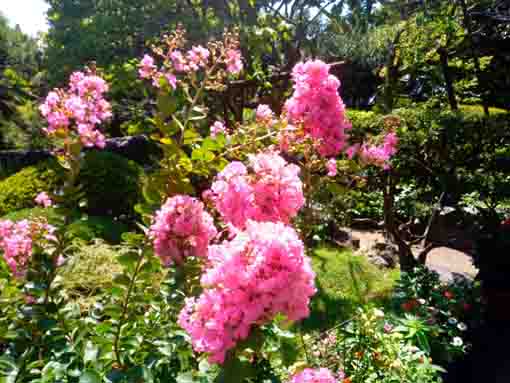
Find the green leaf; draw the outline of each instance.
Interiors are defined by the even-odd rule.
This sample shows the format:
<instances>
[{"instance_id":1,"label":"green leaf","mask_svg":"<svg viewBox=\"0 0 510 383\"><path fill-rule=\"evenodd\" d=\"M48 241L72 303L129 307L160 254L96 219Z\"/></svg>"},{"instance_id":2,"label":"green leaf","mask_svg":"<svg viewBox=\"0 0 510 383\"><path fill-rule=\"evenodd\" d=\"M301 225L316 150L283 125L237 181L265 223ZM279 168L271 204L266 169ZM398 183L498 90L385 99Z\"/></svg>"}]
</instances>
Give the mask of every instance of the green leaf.
<instances>
[{"instance_id":1,"label":"green leaf","mask_svg":"<svg viewBox=\"0 0 510 383\"><path fill-rule=\"evenodd\" d=\"M84 363L87 364L88 362L95 363L97 359L99 351L98 347L91 342L92 341L87 341L85 346L84 355Z\"/></svg>"},{"instance_id":2,"label":"green leaf","mask_svg":"<svg viewBox=\"0 0 510 383\"><path fill-rule=\"evenodd\" d=\"M79 383L101 383L102 381L101 377L96 371L92 370L87 370L80 376Z\"/></svg>"},{"instance_id":3,"label":"green leaf","mask_svg":"<svg viewBox=\"0 0 510 383\"><path fill-rule=\"evenodd\" d=\"M139 257L139 255L135 252L128 252L117 257L118 262L122 265L129 268L134 267L138 261Z\"/></svg>"},{"instance_id":4,"label":"green leaf","mask_svg":"<svg viewBox=\"0 0 510 383\"><path fill-rule=\"evenodd\" d=\"M113 281L114 283L127 286L129 285L131 281L129 277L127 275L123 274L118 274L114 276Z\"/></svg>"},{"instance_id":5,"label":"green leaf","mask_svg":"<svg viewBox=\"0 0 510 383\"><path fill-rule=\"evenodd\" d=\"M195 130L190 128L191 129L187 129L184 133L184 138L183 142L185 145L189 145L200 140L202 138L201 137Z\"/></svg>"},{"instance_id":6,"label":"green leaf","mask_svg":"<svg viewBox=\"0 0 510 383\"><path fill-rule=\"evenodd\" d=\"M176 111L177 107L177 105L175 97L171 97L169 94L165 93L164 94L160 93L157 98L157 107L159 112L164 119L168 118L169 117Z\"/></svg>"},{"instance_id":7,"label":"green leaf","mask_svg":"<svg viewBox=\"0 0 510 383\"><path fill-rule=\"evenodd\" d=\"M250 363L246 361L242 361L237 358L230 358L225 362L221 371L217 378L216 377L215 383L236 383L243 382L247 379L252 377L256 377L256 371Z\"/></svg>"},{"instance_id":8,"label":"green leaf","mask_svg":"<svg viewBox=\"0 0 510 383\"><path fill-rule=\"evenodd\" d=\"M186 372L188 373L182 373L177 376L176 381L178 383L193 383L194 381L193 374L190 372Z\"/></svg>"}]
</instances>

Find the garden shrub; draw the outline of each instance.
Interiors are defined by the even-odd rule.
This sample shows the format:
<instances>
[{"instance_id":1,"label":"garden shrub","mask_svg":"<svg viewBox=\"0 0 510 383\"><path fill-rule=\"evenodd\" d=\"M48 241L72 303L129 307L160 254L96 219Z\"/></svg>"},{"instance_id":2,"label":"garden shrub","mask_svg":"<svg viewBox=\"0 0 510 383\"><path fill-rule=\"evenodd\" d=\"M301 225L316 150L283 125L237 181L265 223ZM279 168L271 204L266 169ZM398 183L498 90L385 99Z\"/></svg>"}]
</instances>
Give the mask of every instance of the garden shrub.
<instances>
[{"instance_id":1,"label":"garden shrub","mask_svg":"<svg viewBox=\"0 0 510 383\"><path fill-rule=\"evenodd\" d=\"M111 287L115 273L120 273L122 268L117 259L120 249L100 241L95 241L94 243L79 246L72 256L60 271L63 283L63 287L67 293L78 300L80 306L88 306L96 300L98 295L105 289Z\"/></svg>"},{"instance_id":2,"label":"garden shrub","mask_svg":"<svg viewBox=\"0 0 510 383\"><path fill-rule=\"evenodd\" d=\"M494 209L510 198L509 190L506 186L510 180L509 167L505 165L508 154L505 150L510 124L510 115L503 110L492 108L489 119L485 119L482 108L478 106L461 106L459 111L455 112L428 105L415 105L411 107L395 109L391 116L398 121L399 151L392 161L393 174L398 177L398 191L404 197L395 201L397 214L405 218L427 216L431 206L444 191L448 194L444 203L451 206L456 204L464 195L477 192L482 203ZM348 114L353 126L352 133L353 137L360 137L366 134L377 134L385 129L385 116L374 112L350 110ZM360 200L359 207L371 205L366 200L371 200L373 190L380 190L380 185L375 181L376 177L369 177L373 180L365 186L366 197ZM421 201L421 206L417 209L409 209L413 202ZM369 170L365 175L370 176Z\"/></svg>"},{"instance_id":3,"label":"garden shrub","mask_svg":"<svg viewBox=\"0 0 510 383\"><path fill-rule=\"evenodd\" d=\"M4 215L11 212L35 206L34 199L39 192L51 190L55 189L63 179L63 173L58 164L55 160L51 159L25 168L13 175L0 182L0 215Z\"/></svg>"},{"instance_id":4,"label":"garden shrub","mask_svg":"<svg viewBox=\"0 0 510 383\"><path fill-rule=\"evenodd\" d=\"M432 356L436 361L447 363L466 352L469 339L473 329L480 325L482 309L480 290L480 284L464 278L459 277L448 283L441 282L438 274L424 267L417 267L411 272L401 274L401 278L396 285L393 298L394 311L401 317L419 317L437 330L428 338L427 343L432 352Z\"/></svg>"},{"instance_id":5,"label":"garden shrub","mask_svg":"<svg viewBox=\"0 0 510 383\"><path fill-rule=\"evenodd\" d=\"M122 233L128 231L128 225L118 221L108 216L84 216L84 217L73 221L65 227L65 235L69 240L78 239L86 242L90 242L97 238L104 240L109 243L120 243ZM25 219L34 220L32 219L42 218L46 220L51 224L55 226L63 225L64 218L56 209L50 208L35 207L14 211L0 218L0 220L9 220L15 222Z\"/></svg>"},{"instance_id":6,"label":"garden shrub","mask_svg":"<svg viewBox=\"0 0 510 383\"><path fill-rule=\"evenodd\" d=\"M135 163L115 154L108 152L91 151L86 154L85 161L85 165L80 176L86 191L88 205L87 210L90 215L102 215L107 214L112 215L127 214L131 213L134 205L137 201L140 192L139 185L139 178L141 174L141 168Z\"/></svg>"},{"instance_id":7,"label":"garden shrub","mask_svg":"<svg viewBox=\"0 0 510 383\"><path fill-rule=\"evenodd\" d=\"M80 177L87 202L86 212L93 215L109 215L130 214L139 194L139 178L141 174L140 168L135 163L113 153L105 152L90 151L85 155L84 166ZM58 188L63 182L63 170L54 158L35 165L27 167L15 174L0 182L0 216L14 211L35 206L34 199L37 194L43 191L52 191Z\"/></svg>"},{"instance_id":8,"label":"garden shrub","mask_svg":"<svg viewBox=\"0 0 510 383\"><path fill-rule=\"evenodd\" d=\"M87 242L91 242L96 238L102 239L110 243L120 243L122 233L128 231L128 226L125 224L114 220L110 217L104 216L89 216L83 219L78 219L69 225L66 230L66 235L71 239L77 238Z\"/></svg>"},{"instance_id":9,"label":"garden shrub","mask_svg":"<svg viewBox=\"0 0 510 383\"><path fill-rule=\"evenodd\" d=\"M311 346L313 358L323 365L327 365L332 371L339 371L341 382L364 383L391 383L395 382L418 383L442 382L438 374L442 369L436 365L426 348L418 347L412 338L405 336L410 331L416 330L422 335L427 333L428 327L425 323L420 321L418 325L410 322L402 322L397 318L389 316L382 310L375 308L358 308L355 317L342 326L333 329L325 333Z\"/></svg>"},{"instance_id":10,"label":"garden shrub","mask_svg":"<svg viewBox=\"0 0 510 383\"><path fill-rule=\"evenodd\" d=\"M10 220L16 222L25 219L43 218L47 220L49 224L56 225L60 225L63 221L63 217L53 208L34 207L32 208L26 208L19 210L13 211L1 217L0 216L0 220Z\"/></svg>"}]
</instances>

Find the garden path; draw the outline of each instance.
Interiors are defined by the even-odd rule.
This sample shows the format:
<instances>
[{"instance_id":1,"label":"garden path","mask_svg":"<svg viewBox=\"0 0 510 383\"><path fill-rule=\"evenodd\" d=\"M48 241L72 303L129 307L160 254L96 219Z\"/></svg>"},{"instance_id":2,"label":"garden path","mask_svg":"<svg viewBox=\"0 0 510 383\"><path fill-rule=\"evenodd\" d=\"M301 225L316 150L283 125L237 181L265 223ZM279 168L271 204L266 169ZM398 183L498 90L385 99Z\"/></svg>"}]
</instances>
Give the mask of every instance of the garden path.
<instances>
[{"instance_id":1,"label":"garden path","mask_svg":"<svg viewBox=\"0 0 510 383\"><path fill-rule=\"evenodd\" d=\"M427 266L431 269L439 273L443 280L451 280L454 274L460 274L470 278L474 278L478 271L472 263L470 255L464 252L446 247L438 247L430 252L427 259ZM364 253L369 252L377 242L385 242L382 230L362 230L348 229L352 236L360 240L359 252ZM419 253L419 248L416 248L416 253Z\"/></svg>"}]
</instances>

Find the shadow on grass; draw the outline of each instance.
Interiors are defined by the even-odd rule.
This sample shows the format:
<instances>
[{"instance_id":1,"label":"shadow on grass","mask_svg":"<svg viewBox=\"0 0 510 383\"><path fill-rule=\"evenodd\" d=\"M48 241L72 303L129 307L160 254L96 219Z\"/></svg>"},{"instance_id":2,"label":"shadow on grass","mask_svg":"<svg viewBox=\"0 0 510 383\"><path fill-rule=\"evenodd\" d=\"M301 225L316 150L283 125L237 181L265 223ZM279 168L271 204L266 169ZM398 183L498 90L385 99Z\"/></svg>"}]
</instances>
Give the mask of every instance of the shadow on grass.
<instances>
[{"instance_id":1,"label":"shadow on grass","mask_svg":"<svg viewBox=\"0 0 510 383\"><path fill-rule=\"evenodd\" d=\"M373 265L363 256L355 255L349 249L339 249L322 247L315 249L311 255L313 268L316 274L316 284L317 292L311 303L311 314L301 325L305 331L323 331L354 316L356 308L363 305L370 305L385 306L398 274L397 270L382 270Z\"/></svg>"}]
</instances>

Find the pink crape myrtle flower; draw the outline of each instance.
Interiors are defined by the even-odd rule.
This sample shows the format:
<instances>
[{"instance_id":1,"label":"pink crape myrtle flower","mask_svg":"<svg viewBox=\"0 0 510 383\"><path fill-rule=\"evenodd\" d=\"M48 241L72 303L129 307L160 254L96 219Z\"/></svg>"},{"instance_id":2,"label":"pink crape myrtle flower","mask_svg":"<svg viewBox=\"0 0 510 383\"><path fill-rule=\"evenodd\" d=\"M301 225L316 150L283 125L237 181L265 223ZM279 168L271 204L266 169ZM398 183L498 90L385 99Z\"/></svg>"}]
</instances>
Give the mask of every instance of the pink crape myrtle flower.
<instances>
[{"instance_id":1,"label":"pink crape myrtle flower","mask_svg":"<svg viewBox=\"0 0 510 383\"><path fill-rule=\"evenodd\" d=\"M226 59L227 71L232 74L236 74L242 71L243 67L241 51L234 49L229 49L226 53Z\"/></svg>"},{"instance_id":2,"label":"pink crape myrtle flower","mask_svg":"<svg viewBox=\"0 0 510 383\"><path fill-rule=\"evenodd\" d=\"M17 222L13 222L9 220L0 221L0 249L3 253L3 257L15 278L23 278L26 272L33 250L34 245L41 245L45 242L57 242L54 233L56 229L51 225L41 222L34 222L26 220L22 220Z\"/></svg>"},{"instance_id":3,"label":"pink crape myrtle flower","mask_svg":"<svg viewBox=\"0 0 510 383\"><path fill-rule=\"evenodd\" d=\"M337 175L337 165L336 160L332 158L333 159L328 160L327 164L326 165L328 171L327 175L331 177L333 177Z\"/></svg>"},{"instance_id":4,"label":"pink crape myrtle flower","mask_svg":"<svg viewBox=\"0 0 510 383\"><path fill-rule=\"evenodd\" d=\"M292 77L294 81L294 91L292 96L285 104L286 116L290 123L303 126L304 138L310 138L321 156L325 157L336 156L344 149L348 136L347 131L351 129L351 125L345 115L345 107L338 91L340 84L339 80L329 73L330 66L319 60L312 60L297 64L292 71Z\"/></svg>"},{"instance_id":5,"label":"pink crape myrtle flower","mask_svg":"<svg viewBox=\"0 0 510 383\"><path fill-rule=\"evenodd\" d=\"M351 146L349 146L346 150L346 154L349 159L353 159L354 157L358 152L360 148L360 144L355 144Z\"/></svg>"},{"instance_id":6,"label":"pink crape myrtle flower","mask_svg":"<svg viewBox=\"0 0 510 383\"><path fill-rule=\"evenodd\" d=\"M97 128L98 125L108 119L112 116L110 103L104 99L104 95L108 90L108 84L99 76L92 74L86 74L82 72L75 72L70 76L69 87L67 90L59 89L49 92L44 103L39 108L40 112L46 119L48 123L48 127L43 129L47 136L53 137L59 133L67 137L71 134L76 135L84 146L92 147L96 146L102 149L105 145L105 137Z\"/></svg>"},{"instance_id":7,"label":"pink crape myrtle flower","mask_svg":"<svg viewBox=\"0 0 510 383\"><path fill-rule=\"evenodd\" d=\"M368 164L372 164L380 167L386 170L390 168L390 160L392 156L396 154L399 140L397 135L393 132L389 132L384 138L382 145L370 145L364 144L361 146L359 154L362 161Z\"/></svg>"},{"instance_id":8,"label":"pink crape myrtle flower","mask_svg":"<svg viewBox=\"0 0 510 383\"><path fill-rule=\"evenodd\" d=\"M304 204L303 186L299 177L300 169L296 164L288 164L278 153L271 151L267 151L254 155L249 155L249 163L254 172L253 183L253 204L250 214L250 218L257 221L265 221L289 223L291 218L295 216Z\"/></svg>"},{"instance_id":9,"label":"pink crape myrtle flower","mask_svg":"<svg viewBox=\"0 0 510 383\"><path fill-rule=\"evenodd\" d=\"M267 124L271 123L273 120L274 114L270 107L269 106L264 104L259 104L256 110L256 121L260 123Z\"/></svg>"},{"instance_id":10,"label":"pink crape myrtle flower","mask_svg":"<svg viewBox=\"0 0 510 383\"><path fill-rule=\"evenodd\" d=\"M180 51L176 50L170 54L170 57L172 61L174 69L178 72L186 72L190 71L190 67L184 55Z\"/></svg>"},{"instance_id":11,"label":"pink crape myrtle flower","mask_svg":"<svg viewBox=\"0 0 510 383\"><path fill-rule=\"evenodd\" d=\"M226 128L222 121L217 121L211 126L210 131L211 138L212 137L216 137L218 134L223 133L221 134L226 134Z\"/></svg>"},{"instance_id":12,"label":"pink crape myrtle flower","mask_svg":"<svg viewBox=\"0 0 510 383\"><path fill-rule=\"evenodd\" d=\"M232 162L217 176L211 187L209 195L219 213L225 222L242 230L247 220L281 222L288 223L298 212L304 204L303 186L299 176L300 168L293 164L289 164L278 154L272 151L268 151L249 156L250 173L242 162Z\"/></svg>"},{"instance_id":13,"label":"pink crape myrtle flower","mask_svg":"<svg viewBox=\"0 0 510 383\"><path fill-rule=\"evenodd\" d=\"M38 204L46 208L51 207L53 204L53 202L49 196L46 192L41 192L36 196L35 201Z\"/></svg>"},{"instance_id":14,"label":"pink crape myrtle flower","mask_svg":"<svg viewBox=\"0 0 510 383\"><path fill-rule=\"evenodd\" d=\"M250 214L253 204L253 187L248 176L248 171L244 164L238 161L234 161L227 165L216 177L208 194L218 212L226 223L240 228L244 227L245 222L250 218Z\"/></svg>"},{"instance_id":15,"label":"pink crape myrtle flower","mask_svg":"<svg viewBox=\"0 0 510 383\"><path fill-rule=\"evenodd\" d=\"M253 326L264 324L271 320L278 314L283 314L290 320L299 320L308 316L310 297L316 292L310 259L304 254L304 246L294 229L281 223L247 221L246 231L238 233L233 240L209 246L208 259L210 264L200 281L205 291L197 298L188 299L179 316L179 323L189 334L195 351L208 353L210 362L215 363L223 363L228 350L232 349L239 341L248 337Z\"/></svg>"},{"instance_id":16,"label":"pink crape myrtle flower","mask_svg":"<svg viewBox=\"0 0 510 383\"><path fill-rule=\"evenodd\" d=\"M139 74L141 78L147 79L152 77L154 73L157 69L156 65L154 64L154 60L151 56L146 54L143 58L140 63Z\"/></svg>"},{"instance_id":17,"label":"pink crape myrtle flower","mask_svg":"<svg viewBox=\"0 0 510 383\"><path fill-rule=\"evenodd\" d=\"M168 199L154 217L154 221L150 229L149 236L153 240L155 253L160 259L163 264L167 266L173 263L182 264L185 258L190 256L201 257L206 257L207 253L207 249L211 240L217 235L217 231L214 225L213 219L204 209L203 203L193 197L182 195L178 195Z\"/></svg>"},{"instance_id":18,"label":"pink crape myrtle flower","mask_svg":"<svg viewBox=\"0 0 510 383\"><path fill-rule=\"evenodd\" d=\"M206 67L210 54L209 50L200 45L198 46L193 46L192 49L187 52L186 57L188 61L190 69L194 71L198 70L201 67Z\"/></svg>"},{"instance_id":19,"label":"pink crape myrtle flower","mask_svg":"<svg viewBox=\"0 0 510 383\"><path fill-rule=\"evenodd\" d=\"M289 383L337 383L337 379L336 379L331 371L325 368L314 369L307 368L292 377Z\"/></svg>"}]
</instances>

